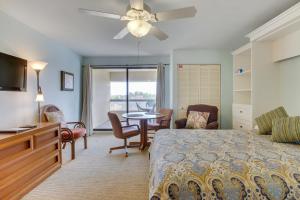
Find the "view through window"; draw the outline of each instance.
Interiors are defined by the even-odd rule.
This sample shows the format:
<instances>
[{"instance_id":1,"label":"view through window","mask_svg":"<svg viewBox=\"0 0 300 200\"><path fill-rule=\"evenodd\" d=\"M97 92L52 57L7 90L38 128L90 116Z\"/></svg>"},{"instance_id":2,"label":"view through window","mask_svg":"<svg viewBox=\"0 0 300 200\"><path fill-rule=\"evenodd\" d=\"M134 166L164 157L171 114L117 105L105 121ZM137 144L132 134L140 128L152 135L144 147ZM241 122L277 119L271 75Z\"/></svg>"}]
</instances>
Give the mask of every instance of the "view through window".
<instances>
[{"instance_id":1,"label":"view through window","mask_svg":"<svg viewBox=\"0 0 300 200\"><path fill-rule=\"evenodd\" d=\"M130 112L139 111L138 105L142 108L151 109L155 106L156 92L156 82L130 82L129 85L129 94L128 92L129 100L129 107L128 109ZM127 98L126 91L127 90L126 85L124 82L111 82L110 84L111 102L110 106L110 110L115 111L126 111L126 104L123 104L125 103Z\"/></svg>"},{"instance_id":2,"label":"view through window","mask_svg":"<svg viewBox=\"0 0 300 200\"><path fill-rule=\"evenodd\" d=\"M156 68L123 68L117 69L113 68L109 69L100 69L93 69L93 119L94 129L103 130L112 129L106 113L110 111L117 113L122 120L121 114L128 112L134 112L143 111L150 112L155 110L156 106L156 76L157 71Z\"/></svg>"}]
</instances>

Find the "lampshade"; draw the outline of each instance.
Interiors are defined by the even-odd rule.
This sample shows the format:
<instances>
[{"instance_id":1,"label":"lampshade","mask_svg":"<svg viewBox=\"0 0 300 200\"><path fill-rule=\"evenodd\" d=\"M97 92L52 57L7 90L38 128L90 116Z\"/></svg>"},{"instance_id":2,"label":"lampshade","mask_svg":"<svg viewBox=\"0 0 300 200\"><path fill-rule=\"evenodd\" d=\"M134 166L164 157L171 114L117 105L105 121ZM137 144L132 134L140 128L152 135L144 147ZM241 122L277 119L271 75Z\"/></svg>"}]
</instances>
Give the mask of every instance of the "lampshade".
<instances>
[{"instance_id":1,"label":"lampshade","mask_svg":"<svg viewBox=\"0 0 300 200\"><path fill-rule=\"evenodd\" d=\"M35 70L36 70L40 71L44 69L48 63L40 61L33 61L29 63L30 66Z\"/></svg>"},{"instance_id":2,"label":"lampshade","mask_svg":"<svg viewBox=\"0 0 300 200\"><path fill-rule=\"evenodd\" d=\"M36 102L43 102L44 101L44 97L42 93L38 93L36 97Z\"/></svg>"},{"instance_id":3,"label":"lampshade","mask_svg":"<svg viewBox=\"0 0 300 200\"><path fill-rule=\"evenodd\" d=\"M127 27L130 33L136 37L138 37L139 38L144 36L148 34L152 26L151 24L143 20L135 20L128 22Z\"/></svg>"},{"instance_id":4,"label":"lampshade","mask_svg":"<svg viewBox=\"0 0 300 200\"><path fill-rule=\"evenodd\" d=\"M38 92L38 93L36 97L36 102L44 102L44 97L42 92Z\"/></svg>"}]
</instances>

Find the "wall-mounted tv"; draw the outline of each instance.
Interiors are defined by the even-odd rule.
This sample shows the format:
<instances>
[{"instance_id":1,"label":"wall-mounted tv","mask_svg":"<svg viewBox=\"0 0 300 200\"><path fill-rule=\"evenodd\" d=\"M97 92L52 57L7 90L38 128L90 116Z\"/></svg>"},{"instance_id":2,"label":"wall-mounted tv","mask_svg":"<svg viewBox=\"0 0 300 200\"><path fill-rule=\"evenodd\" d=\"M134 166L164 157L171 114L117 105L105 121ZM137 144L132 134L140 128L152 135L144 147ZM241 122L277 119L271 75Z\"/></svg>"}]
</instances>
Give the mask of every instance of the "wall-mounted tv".
<instances>
[{"instance_id":1,"label":"wall-mounted tv","mask_svg":"<svg viewBox=\"0 0 300 200\"><path fill-rule=\"evenodd\" d=\"M5 91L26 91L27 79L27 60L26 60L13 56L2 53L0 53L0 90Z\"/></svg>"}]
</instances>

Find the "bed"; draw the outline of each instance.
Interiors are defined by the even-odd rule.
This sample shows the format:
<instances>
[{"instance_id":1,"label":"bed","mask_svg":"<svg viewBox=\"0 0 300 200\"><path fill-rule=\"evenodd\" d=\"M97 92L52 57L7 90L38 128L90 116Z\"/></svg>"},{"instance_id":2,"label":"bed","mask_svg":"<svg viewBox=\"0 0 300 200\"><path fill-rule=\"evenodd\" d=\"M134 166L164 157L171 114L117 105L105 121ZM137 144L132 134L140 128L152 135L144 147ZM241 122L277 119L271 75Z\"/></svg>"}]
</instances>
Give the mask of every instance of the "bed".
<instances>
[{"instance_id":1,"label":"bed","mask_svg":"<svg viewBox=\"0 0 300 200\"><path fill-rule=\"evenodd\" d=\"M300 146L295 144L281 144L271 142L270 136L264 136L237 130L159 130L156 135L150 150L150 169L149 192L149 199L153 200L178 199L186 200L193 199L225 199L229 200L242 199L300 199Z\"/></svg>"}]
</instances>

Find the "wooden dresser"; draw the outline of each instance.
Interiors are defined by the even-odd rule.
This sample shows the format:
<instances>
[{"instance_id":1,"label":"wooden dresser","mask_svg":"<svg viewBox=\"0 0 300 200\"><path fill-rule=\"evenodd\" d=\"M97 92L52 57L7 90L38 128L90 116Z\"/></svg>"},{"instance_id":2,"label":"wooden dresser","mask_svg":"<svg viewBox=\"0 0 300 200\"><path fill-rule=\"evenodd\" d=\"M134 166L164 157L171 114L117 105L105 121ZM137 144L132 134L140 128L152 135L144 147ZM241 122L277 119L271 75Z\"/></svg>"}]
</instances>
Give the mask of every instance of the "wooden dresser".
<instances>
[{"instance_id":1,"label":"wooden dresser","mask_svg":"<svg viewBox=\"0 0 300 200\"><path fill-rule=\"evenodd\" d=\"M27 193L58 169L61 167L61 154L60 131L60 125L57 123L41 123L36 128L17 134L0 134L0 200L11 199L20 199Z\"/></svg>"}]
</instances>

